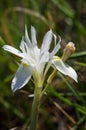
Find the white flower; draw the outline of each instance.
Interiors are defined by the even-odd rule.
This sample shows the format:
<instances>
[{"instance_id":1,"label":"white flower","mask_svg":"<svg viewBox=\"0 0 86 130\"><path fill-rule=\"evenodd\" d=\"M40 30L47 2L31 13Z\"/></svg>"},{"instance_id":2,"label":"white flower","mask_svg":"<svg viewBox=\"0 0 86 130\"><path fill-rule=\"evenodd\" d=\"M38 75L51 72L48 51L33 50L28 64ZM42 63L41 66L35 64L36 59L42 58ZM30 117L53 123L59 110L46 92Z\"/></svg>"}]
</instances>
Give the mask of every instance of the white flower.
<instances>
[{"instance_id":1,"label":"white flower","mask_svg":"<svg viewBox=\"0 0 86 130\"><path fill-rule=\"evenodd\" d=\"M21 64L14 78L13 77L12 85L12 89L14 93L16 90L21 88L27 84L27 83L30 79L33 74L33 76L35 85L38 87L42 87L45 77L44 71L46 71L47 72L49 68L48 68L49 66L47 65L47 68L44 67L46 67L45 65L47 64L52 65L53 64L58 70L64 74L69 76L75 80L76 82L77 80L77 75L73 68L72 68L66 64L64 64L62 60L56 56L54 56L60 48L60 43L61 41L60 36L57 44L56 41L56 36L57 35L53 34L52 30L48 31L45 35L43 39L43 40L40 50L37 45L36 35L36 31L34 27L32 25L31 28L31 42L28 36L27 29L26 25L25 27L25 37L23 37L20 46L20 50L18 50L11 46L7 45L5 45L3 46L4 50L8 51L22 58L21 60ZM55 46L51 53L49 51L52 40L53 36L54 38Z\"/></svg>"}]
</instances>

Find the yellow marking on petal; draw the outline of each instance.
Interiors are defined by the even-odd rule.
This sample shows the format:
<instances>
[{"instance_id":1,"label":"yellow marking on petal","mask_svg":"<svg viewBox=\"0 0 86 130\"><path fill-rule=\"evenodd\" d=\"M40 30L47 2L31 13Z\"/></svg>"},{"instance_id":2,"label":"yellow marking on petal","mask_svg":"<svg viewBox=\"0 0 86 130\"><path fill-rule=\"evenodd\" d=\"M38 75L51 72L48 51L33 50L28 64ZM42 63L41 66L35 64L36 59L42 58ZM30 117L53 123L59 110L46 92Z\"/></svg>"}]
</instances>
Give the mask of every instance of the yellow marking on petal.
<instances>
[{"instance_id":1,"label":"yellow marking on petal","mask_svg":"<svg viewBox=\"0 0 86 130\"><path fill-rule=\"evenodd\" d=\"M53 60L61 60L61 58L57 56L53 58L55 59Z\"/></svg>"},{"instance_id":2,"label":"yellow marking on petal","mask_svg":"<svg viewBox=\"0 0 86 130\"><path fill-rule=\"evenodd\" d=\"M29 65L27 63L23 63L23 66L26 67Z\"/></svg>"}]
</instances>

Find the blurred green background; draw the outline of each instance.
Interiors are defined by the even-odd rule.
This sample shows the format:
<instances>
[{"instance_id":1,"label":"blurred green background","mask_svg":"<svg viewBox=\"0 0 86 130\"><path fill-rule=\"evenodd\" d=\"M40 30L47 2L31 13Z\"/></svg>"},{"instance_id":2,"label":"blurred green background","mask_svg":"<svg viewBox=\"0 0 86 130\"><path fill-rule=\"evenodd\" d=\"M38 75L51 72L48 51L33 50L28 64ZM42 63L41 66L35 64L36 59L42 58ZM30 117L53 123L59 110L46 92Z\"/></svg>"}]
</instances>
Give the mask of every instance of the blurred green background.
<instances>
[{"instance_id":1,"label":"blurred green background","mask_svg":"<svg viewBox=\"0 0 86 130\"><path fill-rule=\"evenodd\" d=\"M3 45L8 44L17 48L19 48L20 43L23 35L24 35L24 28L27 24L29 36L30 34L30 29L31 25L35 26L37 33L37 37L38 45L41 45L44 34L51 28L56 35L60 35L62 39L61 46L62 44L62 50L57 55L61 56L64 46L70 41L74 42L76 47L76 51L70 58L67 62L77 71L78 77L78 84L68 78L65 77L59 73L53 81L50 87L48 88L47 93L43 98L41 105L38 125L38 129L45 130L49 129L56 130L86 130L86 0L18 0L1 0L0 3L0 130L8 130L15 127L18 127L18 130L24 129L30 121L30 115L32 100L32 98L28 98L28 95L33 93L34 87L31 80L23 89L18 91L14 94L12 93L11 88L11 81L18 67L20 60L15 56L11 54L6 52L2 49ZM64 115L63 109L66 113ZM55 105L57 102L58 106ZM65 115L68 114L69 116Z\"/></svg>"}]
</instances>

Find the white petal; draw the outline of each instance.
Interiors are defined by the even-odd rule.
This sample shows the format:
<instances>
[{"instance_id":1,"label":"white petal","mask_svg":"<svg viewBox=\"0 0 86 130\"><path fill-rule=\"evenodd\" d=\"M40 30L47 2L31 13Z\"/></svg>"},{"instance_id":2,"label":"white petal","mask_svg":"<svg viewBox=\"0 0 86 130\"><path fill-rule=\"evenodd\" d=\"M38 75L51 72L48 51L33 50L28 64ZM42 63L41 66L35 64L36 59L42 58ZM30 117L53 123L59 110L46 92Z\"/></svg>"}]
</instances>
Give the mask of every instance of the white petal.
<instances>
[{"instance_id":1,"label":"white petal","mask_svg":"<svg viewBox=\"0 0 86 130\"><path fill-rule=\"evenodd\" d=\"M34 27L32 25L31 27L31 38L33 46L37 46L36 33L36 31Z\"/></svg>"},{"instance_id":2,"label":"white petal","mask_svg":"<svg viewBox=\"0 0 86 130\"><path fill-rule=\"evenodd\" d=\"M24 54L25 52L26 54L25 43L23 37L20 44L20 48Z\"/></svg>"},{"instance_id":3,"label":"white petal","mask_svg":"<svg viewBox=\"0 0 86 130\"><path fill-rule=\"evenodd\" d=\"M56 43L56 38L57 38L55 34L53 35L54 37L55 46L53 50L50 54L50 57L53 57L58 51L61 47L60 45L61 39L59 35L59 40L57 44Z\"/></svg>"},{"instance_id":4,"label":"white petal","mask_svg":"<svg viewBox=\"0 0 86 130\"><path fill-rule=\"evenodd\" d=\"M49 52L45 52L47 53L43 53L41 57L40 63L44 63L49 61Z\"/></svg>"},{"instance_id":5,"label":"white petal","mask_svg":"<svg viewBox=\"0 0 86 130\"><path fill-rule=\"evenodd\" d=\"M5 45L4 44L3 49L16 55L20 57L23 57L23 53L20 52L20 51L9 45Z\"/></svg>"},{"instance_id":6,"label":"white petal","mask_svg":"<svg viewBox=\"0 0 86 130\"><path fill-rule=\"evenodd\" d=\"M25 86L30 79L32 74L32 70L30 66L28 66L21 64L12 82L12 88L13 92L14 92L19 89Z\"/></svg>"},{"instance_id":7,"label":"white petal","mask_svg":"<svg viewBox=\"0 0 86 130\"><path fill-rule=\"evenodd\" d=\"M31 42L28 36L27 27L26 25L25 28L25 41L29 48L31 48L32 47Z\"/></svg>"},{"instance_id":8,"label":"white petal","mask_svg":"<svg viewBox=\"0 0 86 130\"><path fill-rule=\"evenodd\" d=\"M77 74L73 68L68 65L64 63L63 62L60 58L56 57L58 58L56 58L53 60L52 61L52 62L57 69L58 70L62 73L70 77L76 81L77 83L77 76L78 78Z\"/></svg>"},{"instance_id":9,"label":"white petal","mask_svg":"<svg viewBox=\"0 0 86 130\"><path fill-rule=\"evenodd\" d=\"M25 43L23 37L20 45L20 49L22 50L23 54L25 54L29 51L29 47L27 46L26 41Z\"/></svg>"},{"instance_id":10,"label":"white petal","mask_svg":"<svg viewBox=\"0 0 86 130\"><path fill-rule=\"evenodd\" d=\"M43 39L43 42L41 48L41 53L43 53L49 50L51 41L52 41L52 30L48 31L45 35Z\"/></svg>"}]
</instances>

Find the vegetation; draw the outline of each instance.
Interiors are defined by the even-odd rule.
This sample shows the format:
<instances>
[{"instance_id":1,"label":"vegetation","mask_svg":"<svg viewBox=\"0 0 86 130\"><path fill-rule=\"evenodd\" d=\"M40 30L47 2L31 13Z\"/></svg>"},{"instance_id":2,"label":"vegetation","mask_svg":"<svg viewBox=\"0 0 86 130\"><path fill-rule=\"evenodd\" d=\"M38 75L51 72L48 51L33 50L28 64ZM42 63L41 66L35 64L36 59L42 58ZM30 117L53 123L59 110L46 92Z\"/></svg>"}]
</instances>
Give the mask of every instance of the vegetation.
<instances>
[{"instance_id":1,"label":"vegetation","mask_svg":"<svg viewBox=\"0 0 86 130\"><path fill-rule=\"evenodd\" d=\"M67 60L68 64L72 66L76 71L78 75L78 83L76 83L72 80L70 78L66 77L60 73L57 73L56 77L53 80L51 84L47 89L45 94L42 99L39 113L38 130L45 130L49 129L56 130L86 130L86 42L86 7L85 9L86 1L84 0L79 0L73 1L69 0L42 0L44 1L38 0L23 0L19 1L15 0L16 1L8 0L10 1L5 0L1 0L0 5L0 129L3 130L15 128L16 129L24 130L30 122L30 118L32 102L33 97L29 97L29 95L33 94L34 89L34 85L31 80L25 87L18 91L13 94L11 90L11 82L18 67L20 62L19 58L13 55L6 52L2 49L3 45L8 44L15 47L19 49L19 44L20 46L21 39L24 34L25 23L28 28L28 33L30 33L30 29L31 25L35 26L37 33L37 38L38 44L40 47L44 34L51 28L56 35L60 35L62 40L61 44L62 48L57 55L61 56L64 48L66 44L70 41L74 42L76 47L75 53ZM49 73L50 76L52 70ZM51 50L52 48L54 46L51 46Z\"/></svg>"}]
</instances>

